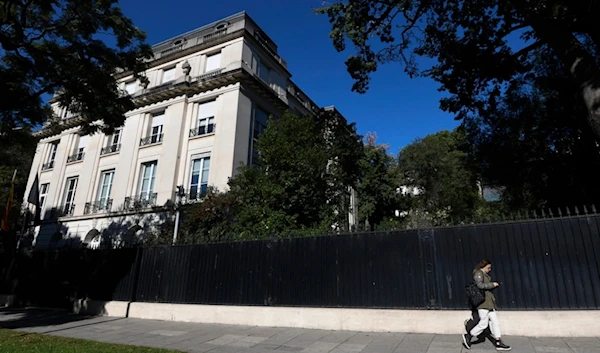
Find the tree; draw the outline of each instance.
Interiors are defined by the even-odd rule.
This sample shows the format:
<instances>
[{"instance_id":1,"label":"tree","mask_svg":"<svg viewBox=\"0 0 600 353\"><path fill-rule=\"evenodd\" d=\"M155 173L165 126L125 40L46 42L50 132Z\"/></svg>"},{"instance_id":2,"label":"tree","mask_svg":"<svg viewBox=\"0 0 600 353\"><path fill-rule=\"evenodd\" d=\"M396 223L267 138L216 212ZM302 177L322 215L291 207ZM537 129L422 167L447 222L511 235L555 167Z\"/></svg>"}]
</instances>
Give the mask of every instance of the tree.
<instances>
[{"instance_id":1,"label":"tree","mask_svg":"<svg viewBox=\"0 0 600 353\"><path fill-rule=\"evenodd\" d=\"M61 0L14 0L0 2L0 83L0 95L2 99L0 106L0 132L10 133L14 127L33 128L52 118L52 112L42 99L43 95L58 92L58 104L83 117L83 129L89 133L97 129L93 122L99 120L103 122L102 131L107 132L123 124L126 112L134 108L131 98L118 89L113 75L118 72L131 72L143 82L148 82L143 75L147 62L152 56L151 48L143 43L146 35L133 25L132 21L123 15L115 0L93 1ZM101 39L107 36L116 43L111 47Z\"/></svg>"},{"instance_id":2,"label":"tree","mask_svg":"<svg viewBox=\"0 0 600 353\"><path fill-rule=\"evenodd\" d=\"M318 9L316 13L327 14L332 26L331 36L335 48L339 51L345 50L347 39L356 47L357 54L350 56L346 63L349 73L355 81L352 90L363 93L368 89L369 77L381 63L400 61L404 63L406 72L413 76L419 74L432 78L441 84L440 90L449 92L450 96L441 100L442 109L456 114L457 118L462 119L474 113L478 114L493 106L516 76L532 72L532 52L538 48L548 48L561 62L576 91L585 104L587 121L596 137L600 139L600 66L597 61L600 47L600 30L595 21L600 12L600 2L591 0L577 1L555 0L507 0L472 1L460 0L397 0L385 1L349 0ZM420 71L416 64L416 56L435 58L439 64ZM509 38L520 37L525 44L521 49L510 45Z\"/></svg>"},{"instance_id":3,"label":"tree","mask_svg":"<svg viewBox=\"0 0 600 353\"><path fill-rule=\"evenodd\" d=\"M37 139L33 137L29 130L20 129L8 133L0 134L0 167L0 181L1 185L0 194L0 210L4 210L8 197L8 193L9 187L14 171L17 170L15 181L14 196L13 206L10 212L9 225L11 232L8 234L3 234L2 245L10 248L15 240L16 231L21 229L21 224L19 217L22 201L26 191L26 184L29 176L29 172L37 144Z\"/></svg>"},{"instance_id":4,"label":"tree","mask_svg":"<svg viewBox=\"0 0 600 353\"><path fill-rule=\"evenodd\" d=\"M400 171L395 157L387 153L388 145L378 145L376 142L376 134L369 134L365 137L364 154L360 161L359 166L361 173L359 182L357 187L358 195L359 220L362 222L367 222L371 225L377 226L386 221L395 218L395 211L399 210L405 211L406 205L403 203L404 199L398 191L402 184Z\"/></svg>"},{"instance_id":5,"label":"tree","mask_svg":"<svg viewBox=\"0 0 600 353\"><path fill-rule=\"evenodd\" d=\"M316 117L309 116L299 117L287 111L282 117L270 119L266 129L258 139L259 167L242 167L236 176L229 181L230 192L236 200L236 207L234 213L234 223L238 233L245 237L262 237L279 236L290 232L311 229L323 232L327 231L342 218L347 219L346 208L340 206L344 193L348 193L348 188L356 183L358 156L361 152L360 141L353 125L348 125L335 111L325 111Z\"/></svg>"},{"instance_id":6,"label":"tree","mask_svg":"<svg viewBox=\"0 0 600 353\"><path fill-rule=\"evenodd\" d=\"M414 207L420 212L438 216L433 217L438 224L450 216L463 218L473 214L481 200L477 184L477 177L469 170L465 153L459 150L459 146L463 137L461 130L453 131L443 131L418 139L401 150L398 158L401 171L404 175L406 186L415 188L420 192L414 197L415 201Z\"/></svg>"},{"instance_id":7,"label":"tree","mask_svg":"<svg viewBox=\"0 0 600 353\"><path fill-rule=\"evenodd\" d=\"M587 111L584 103L576 92L576 87L565 71L562 62L546 49L537 49L532 72L515 78L497 106L483 114L465 121L468 142L464 145L473 165L486 183L502 188L502 203L511 209L532 209L546 207L552 208L596 203L600 195L600 187L594 174L587 171L600 169L600 149L595 137L588 127L586 120Z\"/></svg>"}]
</instances>

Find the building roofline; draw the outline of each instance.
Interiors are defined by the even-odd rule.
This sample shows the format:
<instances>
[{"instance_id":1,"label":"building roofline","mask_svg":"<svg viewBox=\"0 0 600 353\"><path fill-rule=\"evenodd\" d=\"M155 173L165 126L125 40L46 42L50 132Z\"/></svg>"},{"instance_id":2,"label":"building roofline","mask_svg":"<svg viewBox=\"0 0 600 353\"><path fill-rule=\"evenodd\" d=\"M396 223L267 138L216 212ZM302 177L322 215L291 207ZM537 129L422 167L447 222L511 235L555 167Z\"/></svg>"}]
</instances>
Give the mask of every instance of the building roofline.
<instances>
[{"instance_id":1,"label":"building roofline","mask_svg":"<svg viewBox=\"0 0 600 353\"><path fill-rule=\"evenodd\" d=\"M172 41L182 37L186 37L191 36L196 33L204 31L222 22L224 22L237 19L241 17L247 16L249 17L245 10L240 12L236 13L227 17L216 20L208 24L202 26L181 34L174 36L155 44L150 47L154 48L163 45L167 44Z\"/></svg>"}]
</instances>

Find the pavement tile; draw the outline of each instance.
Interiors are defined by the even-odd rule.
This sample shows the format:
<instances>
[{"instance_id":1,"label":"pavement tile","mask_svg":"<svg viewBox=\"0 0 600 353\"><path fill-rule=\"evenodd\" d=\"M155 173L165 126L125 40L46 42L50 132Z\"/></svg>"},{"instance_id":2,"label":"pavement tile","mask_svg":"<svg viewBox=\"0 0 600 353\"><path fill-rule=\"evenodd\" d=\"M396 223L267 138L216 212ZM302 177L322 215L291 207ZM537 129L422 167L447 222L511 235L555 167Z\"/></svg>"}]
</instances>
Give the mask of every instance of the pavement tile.
<instances>
[{"instance_id":1,"label":"pavement tile","mask_svg":"<svg viewBox=\"0 0 600 353\"><path fill-rule=\"evenodd\" d=\"M496 352L492 343L489 339L473 345L470 351L462 348L460 335L440 335L393 333L372 333L345 331L333 331L292 328L222 325L100 317L85 318L58 312L0 310L0 327L7 327L26 332L32 332L104 342L173 349L184 352L209 353L405 353L483 353ZM600 353L600 338L546 338L504 337L505 342L513 347L512 352L523 353Z\"/></svg>"}]
</instances>

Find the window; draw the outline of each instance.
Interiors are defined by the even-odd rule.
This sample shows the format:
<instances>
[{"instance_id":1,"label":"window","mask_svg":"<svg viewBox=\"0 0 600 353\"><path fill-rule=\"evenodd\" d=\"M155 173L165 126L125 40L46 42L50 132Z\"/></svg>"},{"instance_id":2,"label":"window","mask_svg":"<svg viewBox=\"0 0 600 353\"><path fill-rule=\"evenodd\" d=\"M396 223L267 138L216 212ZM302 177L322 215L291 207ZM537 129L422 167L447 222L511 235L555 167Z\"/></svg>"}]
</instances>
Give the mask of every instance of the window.
<instances>
[{"instance_id":1,"label":"window","mask_svg":"<svg viewBox=\"0 0 600 353\"><path fill-rule=\"evenodd\" d=\"M115 146L120 144L121 139L122 129L116 129L113 133L109 138L109 146Z\"/></svg>"},{"instance_id":2,"label":"window","mask_svg":"<svg viewBox=\"0 0 600 353\"><path fill-rule=\"evenodd\" d=\"M221 53L219 52L211 55L208 55L206 59L206 67L205 72L208 72L216 70L220 68L221 66Z\"/></svg>"},{"instance_id":3,"label":"window","mask_svg":"<svg viewBox=\"0 0 600 353\"><path fill-rule=\"evenodd\" d=\"M74 154L68 157L67 162L68 163L70 163L82 160L84 156L85 149L87 146L88 135L84 136L80 136L79 139L77 147L74 152Z\"/></svg>"},{"instance_id":4,"label":"window","mask_svg":"<svg viewBox=\"0 0 600 353\"><path fill-rule=\"evenodd\" d=\"M46 201L49 188L49 183L45 183L40 185L40 209L44 210L45 203Z\"/></svg>"},{"instance_id":5,"label":"window","mask_svg":"<svg viewBox=\"0 0 600 353\"><path fill-rule=\"evenodd\" d=\"M42 170L48 170L53 168L56 156L59 143L59 141L57 141L50 143L50 144L47 157L47 161L42 166Z\"/></svg>"},{"instance_id":6,"label":"window","mask_svg":"<svg viewBox=\"0 0 600 353\"><path fill-rule=\"evenodd\" d=\"M58 141L56 142L51 143L49 156L48 157L48 162L53 163L55 160L56 155L59 143Z\"/></svg>"},{"instance_id":7,"label":"window","mask_svg":"<svg viewBox=\"0 0 600 353\"><path fill-rule=\"evenodd\" d=\"M267 83L271 83L270 82L271 69L267 66L261 61L259 61L258 68L258 77Z\"/></svg>"},{"instance_id":8,"label":"window","mask_svg":"<svg viewBox=\"0 0 600 353\"><path fill-rule=\"evenodd\" d=\"M196 130L195 136L203 135L214 132L214 119L215 115L216 101L210 101L199 104L199 106Z\"/></svg>"},{"instance_id":9,"label":"window","mask_svg":"<svg viewBox=\"0 0 600 353\"><path fill-rule=\"evenodd\" d=\"M78 146L78 150L77 148L76 154L82 158L86 147L87 147L88 138L87 134L86 136L80 136Z\"/></svg>"},{"instance_id":10,"label":"window","mask_svg":"<svg viewBox=\"0 0 600 353\"><path fill-rule=\"evenodd\" d=\"M192 162L192 166L190 182L190 190L189 199L198 199L205 195L208 187L208 179L210 164L210 157L203 158L195 159Z\"/></svg>"},{"instance_id":11,"label":"window","mask_svg":"<svg viewBox=\"0 0 600 353\"><path fill-rule=\"evenodd\" d=\"M129 95L133 95L137 90L137 86L136 81L130 81L132 82L127 82L125 85L125 90Z\"/></svg>"},{"instance_id":12,"label":"window","mask_svg":"<svg viewBox=\"0 0 600 353\"><path fill-rule=\"evenodd\" d=\"M163 72L162 79L162 83L166 83L175 80L175 67L171 67L173 68L164 69Z\"/></svg>"},{"instance_id":13,"label":"window","mask_svg":"<svg viewBox=\"0 0 600 353\"><path fill-rule=\"evenodd\" d=\"M151 130L150 143L157 143L162 141L163 133L164 115L164 111L153 116L152 119Z\"/></svg>"},{"instance_id":14,"label":"window","mask_svg":"<svg viewBox=\"0 0 600 353\"><path fill-rule=\"evenodd\" d=\"M109 202L111 194L115 171L113 170L102 171L100 178L100 181L98 194L97 199L97 210L107 210L110 203Z\"/></svg>"},{"instance_id":15,"label":"window","mask_svg":"<svg viewBox=\"0 0 600 353\"><path fill-rule=\"evenodd\" d=\"M251 165L258 165L258 152L256 149L256 143L260 134L262 134L266 128L269 116L265 111L259 108L255 108L254 113L253 133L252 137L251 160Z\"/></svg>"},{"instance_id":16,"label":"window","mask_svg":"<svg viewBox=\"0 0 600 353\"><path fill-rule=\"evenodd\" d=\"M78 177L72 177L67 179L65 189L63 200L63 207L62 211L63 215L72 215L73 213L75 196L78 183Z\"/></svg>"},{"instance_id":17,"label":"window","mask_svg":"<svg viewBox=\"0 0 600 353\"><path fill-rule=\"evenodd\" d=\"M143 163L140 176L140 183L139 196L141 201L147 201L153 198L155 184L157 164L157 161L153 161L151 162Z\"/></svg>"},{"instance_id":18,"label":"window","mask_svg":"<svg viewBox=\"0 0 600 353\"><path fill-rule=\"evenodd\" d=\"M101 149L101 155L118 152L120 151L121 144L120 143L121 141L122 129L119 128L114 130L113 134L108 136L106 146Z\"/></svg>"}]
</instances>

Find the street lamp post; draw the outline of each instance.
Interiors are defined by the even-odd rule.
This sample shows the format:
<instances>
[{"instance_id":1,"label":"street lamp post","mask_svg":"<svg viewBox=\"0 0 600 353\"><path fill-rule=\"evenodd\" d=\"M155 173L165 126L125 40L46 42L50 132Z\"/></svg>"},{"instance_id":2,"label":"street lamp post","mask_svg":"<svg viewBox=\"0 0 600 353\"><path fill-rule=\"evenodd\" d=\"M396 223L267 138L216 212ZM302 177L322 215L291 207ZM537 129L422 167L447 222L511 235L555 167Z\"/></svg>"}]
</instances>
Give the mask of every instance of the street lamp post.
<instances>
[{"instance_id":1,"label":"street lamp post","mask_svg":"<svg viewBox=\"0 0 600 353\"><path fill-rule=\"evenodd\" d=\"M178 187L177 185L177 201L175 206L176 212L175 218L174 233L173 238L172 245L175 245L177 241L178 232L180 215L180 211L182 203L182 199L185 194L185 192L183 186L179 185Z\"/></svg>"}]
</instances>

